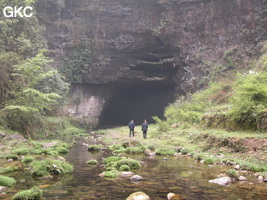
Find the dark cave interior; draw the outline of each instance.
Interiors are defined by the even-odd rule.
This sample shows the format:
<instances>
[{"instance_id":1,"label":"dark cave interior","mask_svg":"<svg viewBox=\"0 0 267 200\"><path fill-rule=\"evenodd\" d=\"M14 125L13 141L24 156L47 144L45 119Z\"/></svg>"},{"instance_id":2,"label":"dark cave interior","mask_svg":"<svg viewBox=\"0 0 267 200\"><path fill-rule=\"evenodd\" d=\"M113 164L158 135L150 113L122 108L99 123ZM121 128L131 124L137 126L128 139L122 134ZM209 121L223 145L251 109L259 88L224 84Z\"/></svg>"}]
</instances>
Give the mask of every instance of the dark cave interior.
<instances>
[{"instance_id":1,"label":"dark cave interior","mask_svg":"<svg viewBox=\"0 0 267 200\"><path fill-rule=\"evenodd\" d=\"M110 100L108 101L103 109L100 119L99 127L110 127L126 125L127 126L128 122L132 119L134 120L136 125L140 125L145 118L150 124L154 122L151 116L157 116L161 118L163 117L164 109L170 103L174 101L175 85L170 82L144 82L132 83L126 82L114 85L114 89L113 94Z\"/></svg>"}]
</instances>

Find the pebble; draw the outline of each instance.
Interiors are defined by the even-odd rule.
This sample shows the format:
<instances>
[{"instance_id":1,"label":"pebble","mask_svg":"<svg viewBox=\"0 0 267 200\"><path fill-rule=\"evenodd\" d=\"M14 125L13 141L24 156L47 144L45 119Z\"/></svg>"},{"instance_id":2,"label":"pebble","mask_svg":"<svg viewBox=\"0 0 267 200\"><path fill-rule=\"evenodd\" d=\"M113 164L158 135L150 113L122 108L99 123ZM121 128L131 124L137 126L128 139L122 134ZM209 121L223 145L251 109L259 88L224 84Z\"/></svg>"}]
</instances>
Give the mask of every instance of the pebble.
<instances>
[{"instance_id":1,"label":"pebble","mask_svg":"<svg viewBox=\"0 0 267 200\"><path fill-rule=\"evenodd\" d=\"M247 178L243 176L240 176L238 180L241 181L247 181Z\"/></svg>"}]
</instances>

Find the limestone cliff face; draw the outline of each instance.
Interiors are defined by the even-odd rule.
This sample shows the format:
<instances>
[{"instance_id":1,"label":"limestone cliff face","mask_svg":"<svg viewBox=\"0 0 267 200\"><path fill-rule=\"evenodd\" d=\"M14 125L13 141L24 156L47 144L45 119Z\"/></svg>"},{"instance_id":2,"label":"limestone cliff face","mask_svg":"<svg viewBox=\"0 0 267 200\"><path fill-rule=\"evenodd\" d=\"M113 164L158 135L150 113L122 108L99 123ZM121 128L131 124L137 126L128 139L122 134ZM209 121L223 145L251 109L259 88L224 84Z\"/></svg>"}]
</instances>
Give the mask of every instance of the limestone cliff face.
<instances>
[{"instance_id":1,"label":"limestone cliff face","mask_svg":"<svg viewBox=\"0 0 267 200\"><path fill-rule=\"evenodd\" d=\"M45 8L48 14L47 21L42 22L46 25L46 36L51 50L60 67L64 67L61 60L71 52L73 48L78 46L88 39L93 41L94 54L93 63L84 78L84 84L101 84L114 85L126 82L171 82L175 83L175 92L182 94L194 91L201 86L201 79L209 74L213 67L225 62L224 57L226 53L236 56L238 65L257 55L260 42L266 40L267 21L267 0L198 0L194 1L180 0L64 0L65 4L62 8L50 7Z\"/></svg>"}]
</instances>

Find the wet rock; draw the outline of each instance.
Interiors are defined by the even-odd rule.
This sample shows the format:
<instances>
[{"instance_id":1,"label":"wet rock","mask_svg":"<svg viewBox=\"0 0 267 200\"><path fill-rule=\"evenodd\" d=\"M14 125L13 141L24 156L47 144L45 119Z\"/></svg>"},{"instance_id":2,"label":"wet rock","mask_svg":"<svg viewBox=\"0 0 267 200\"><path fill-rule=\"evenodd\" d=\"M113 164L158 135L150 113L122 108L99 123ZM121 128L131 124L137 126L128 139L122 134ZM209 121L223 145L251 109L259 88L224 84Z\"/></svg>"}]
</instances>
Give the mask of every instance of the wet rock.
<instances>
[{"instance_id":1,"label":"wet rock","mask_svg":"<svg viewBox=\"0 0 267 200\"><path fill-rule=\"evenodd\" d=\"M12 140L16 140L18 142L26 142L27 140L21 135L17 133L10 135L5 137L6 140L8 141Z\"/></svg>"},{"instance_id":2,"label":"wet rock","mask_svg":"<svg viewBox=\"0 0 267 200\"><path fill-rule=\"evenodd\" d=\"M58 143L59 142L54 141L49 143L44 143L41 145L45 148L55 147Z\"/></svg>"},{"instance_id":3,"label":"wet rock","mask_svg":"<svg viewBox=\"0 0 267 200\"><path fill-rule=\"evenodd\" d=\"M240 170L240 165L236 165L234 168L234 169L239 170Z\"/></svg>"},{"instance_id":4,"label":"wet rock","mask_svg":"<svg viewBox=\"0 0 267 200\"><path fill-rule=\"evenodd\" d=\"M104 177L105 173L106 172L101 172L103 173L99 174L100 177Z\"/></svg>"},{"instance_id":5,"label":"wet rock","mask_svg":"<svg viewBox=\"0 0 267 200\"><path fill-rule=\"evenodd\" d=\"M173 193L168 193L167 198L169 200L179 200L180 198L181 197L177 194Z\"/></svg>"},{"instance_id":6,"label":"wet rock","mask_svg":"<svg viewBox=\"0 0 267 200\"><path fill-rule=\"evenodd\" d=\"M232 182L230 177L221 177L223 178L218 178L213 180L209 180L210 183L218 184L219 185L224 186L228 185Z\"/></svg>"},{"instance_id":7,"label":"wet rock","mask_svg":"<svg viewBox=\"0 0 267 200\"><path fill-rule=\"evenodd\" d=\"M139 181L143 180L143 177L142 177L138 175L133 175L135 176L130 177L130 180L135 181Z\"/></svg>"},{"instance_id":8,"label":"wet rock","mask_svg":"<svg viewBox=\"0 0 267 200\"><path fill-rule=\"evenodd\" d=\"M264 179L263 176L258 176L258 181L263 182Z\"/></svg>"},{"instance_id":9,"label":"wet rock","mask_svg":"<svg viewBox=\"0 0 267 200\"><path fill-rule=\"evenodd\" d=\"M130 177L134 175L134 173L132 172L122 172L119 174L123 177Z\"/></svg>"},{"instance_id":10,"label":"wet rock","mask_svg":"<svg viewBox=\"0 0 267 200\"><path fill-rule=\"evenodd\" d=\"M6 190L6 187L2 186L0 186L0 192L2 192Z\"/></svg>"},{"instance_id":11,"label":"wet rock","mask_svg":"<svg viewBox=\"0 0 267 200\"><path fill-rule=\"evenodd\" d=\"M125 200L150 200L150 197L144 193L142 192L136 192L132 194Z\"/></svg>"},{"instance_id":12,"label":"wet rock","mask_svg":"<svg viewBox=\"0 0 267 200\"><path fill-rule=\"evenodd\" d=\"M237 179L240 181L247 181L247 178L243 176L241 176Z\"/></svg>"},{"instance_id":13,"label":"wet rock","mask_svg":"<svg viewBox=\"0 0 267 200\"><path fill-rule=\"evenodd\" d=\"M157 153L150 150L145 150L145 155L150 156L155 156L156 154Z\"/></svg>"}]
</instances>

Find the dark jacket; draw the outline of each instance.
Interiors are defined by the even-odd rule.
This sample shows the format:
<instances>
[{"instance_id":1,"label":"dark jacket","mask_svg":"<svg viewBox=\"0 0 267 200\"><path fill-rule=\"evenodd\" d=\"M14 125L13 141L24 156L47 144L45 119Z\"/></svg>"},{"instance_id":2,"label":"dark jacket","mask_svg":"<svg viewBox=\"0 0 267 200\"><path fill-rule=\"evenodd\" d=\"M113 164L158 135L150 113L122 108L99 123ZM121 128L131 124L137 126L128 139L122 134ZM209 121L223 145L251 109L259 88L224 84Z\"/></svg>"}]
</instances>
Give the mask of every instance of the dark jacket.
<instances>
[{"instance_id":1,"label":"dark jacket","mask_svg":"<svg viewBox=\"0 0 267 200\"><path fill-rule=\"evenodd\" d=\"M128 125L129 129L133 130L135 127L134 121L133 123L131 120L131 123L130 121Z\"/></svg>"},{"instance_id":2,"label":"dark jacket","mask_svg":"<svg viewBox=\"0 0 267 200\"><path fill-rule=\"evenodd\" d=\"M146 122L142 123L142 129L143 131L147 131L148 129L148 124L149 123Z\"/></svg>"}]
</instances>

